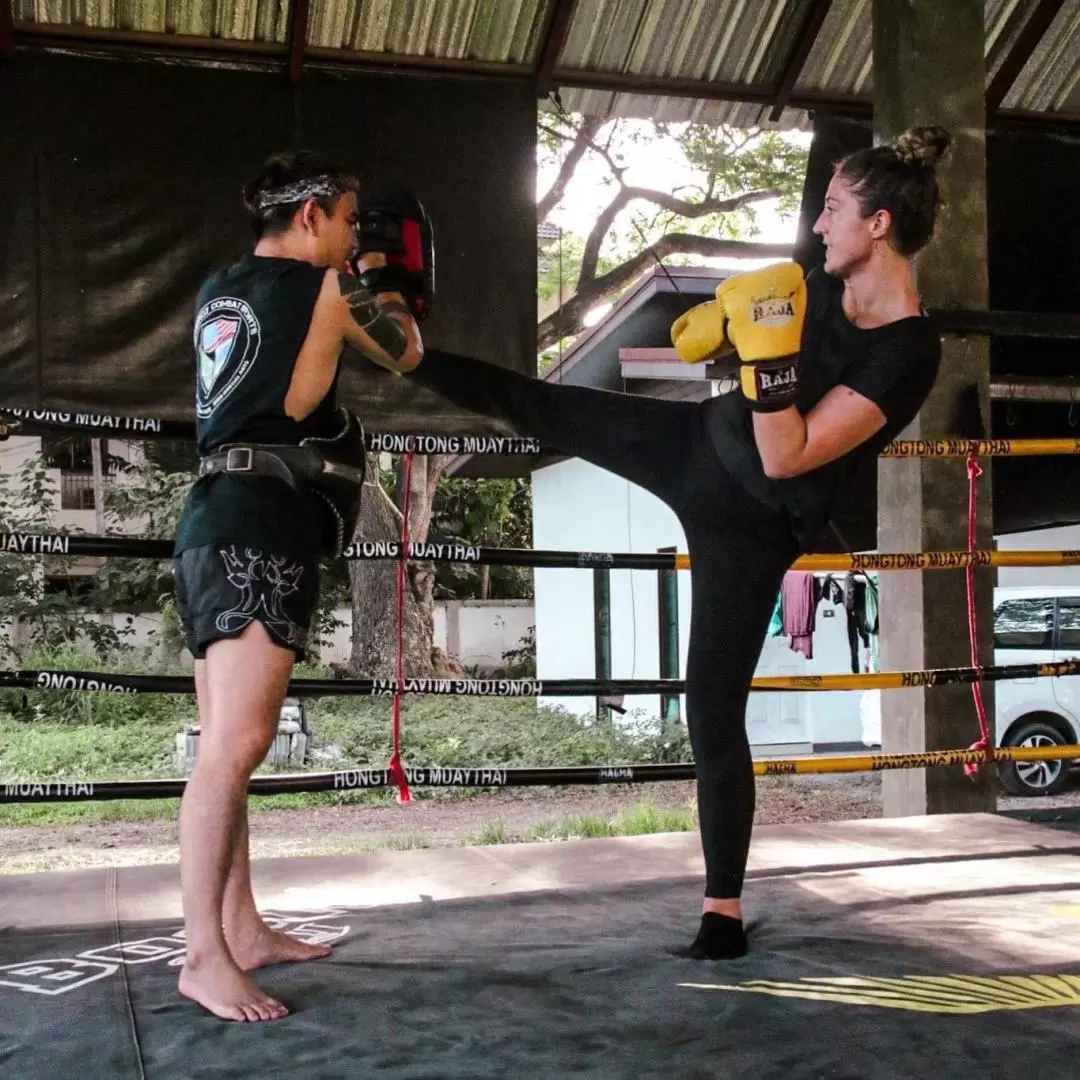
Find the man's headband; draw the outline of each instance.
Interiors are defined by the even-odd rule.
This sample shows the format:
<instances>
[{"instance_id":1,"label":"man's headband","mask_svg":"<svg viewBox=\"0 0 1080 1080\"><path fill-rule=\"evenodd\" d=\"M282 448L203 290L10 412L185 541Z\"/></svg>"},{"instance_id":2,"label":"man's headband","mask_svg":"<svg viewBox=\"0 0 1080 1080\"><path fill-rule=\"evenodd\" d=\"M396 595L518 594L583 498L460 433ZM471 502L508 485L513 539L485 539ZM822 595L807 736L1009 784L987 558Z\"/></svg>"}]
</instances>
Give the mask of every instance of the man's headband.
<instances>
[{"instance_id":1,"label":"man's headband","mask_svg":"<svg viewBox=\"0 0 1080 1080\"><path fill-rule=\"evenodd\" d=\"M273 207L298 203L321 196L334 197L344 194L349 188L339 179L326 175L320 175L275 188L265 189L258 194L256 205L259 212Z\"/></svg>"}]
</instances>

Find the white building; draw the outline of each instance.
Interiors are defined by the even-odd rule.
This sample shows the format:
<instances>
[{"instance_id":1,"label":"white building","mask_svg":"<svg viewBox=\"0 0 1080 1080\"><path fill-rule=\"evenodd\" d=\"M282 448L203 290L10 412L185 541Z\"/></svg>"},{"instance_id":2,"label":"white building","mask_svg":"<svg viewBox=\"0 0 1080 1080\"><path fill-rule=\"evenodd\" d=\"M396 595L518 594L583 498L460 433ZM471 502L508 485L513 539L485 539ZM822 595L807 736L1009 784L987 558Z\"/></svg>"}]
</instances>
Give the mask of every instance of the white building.
<instances>
[{"instance_id":1,"label":"white building","mask_svg":"<svg viewBox=\"0 0 1080 1080\"><path fill-rule=\"evenodd\" d=\"M607 318L581 337L544 379L693 401L735 388L727 372L713 366L681 364L669 344L669 326L688 307L710 297L725 273L705 268L656 268L625 293ZM655 552L660 549L688 550L677 517L649 492L579 459L542 456L529 462L511 458L459 458L450 470L460 476L516 475L526 469L532 473L534 548L588 552ZM754 693L750 696L748 731L755 751L774 755L862 745L861 692ZM538 569L534 571L537 673L541 680L597 677L594 601L591 571L579 569ZM657 574L653 571L610 571L610 674L613 679L660 678ZM844 605L823 598L818 604L812 660L791 649L787 636L768 637L757 670L757 675L845 674L854 670ZM999 548L1067 549L1080 547L1080 526L1033 531L998 537ZM1000 571L999 585L1080 585L1080 567ZM678 573L679 676L684 675L690 618L690 574ZM872 530L852 524L854 504L840 515L842 534L859 550L875 550ZM594 713L598 704L590 697L542 699L579 714ZM623 708L660 716L659 696L626 697ZM868 650L858 643L858 662L865 671ZM873 497L865 488L852 499ZM832 551L845 550L837 538Z\"/></svg>"},{"instance_id":2,"label":"white building","mask_svg":"<svg viewBox=\"0 0 1080 1080\"><path fill-rule=\"evenodd\" d=\"M41 525L32 531L66 531L93 535L107 532L105 498L108 490L121 481L121 463L135 461L141 444L116 439L96 438L76 433L59 431L52 436L12 435L0 443L0 471L10 486L15 484L24 467L39 453L46 466L47 483L54 495L40 507ZM43 566L45 588L70 588L73 582L96 573L105 560L101 558L82 557L76 560L66 560L61 570L55 561L45 558ZM113 522L108 523L111 531L137 532L141 523L137 521Z\"/></svg>"}]
</instances>

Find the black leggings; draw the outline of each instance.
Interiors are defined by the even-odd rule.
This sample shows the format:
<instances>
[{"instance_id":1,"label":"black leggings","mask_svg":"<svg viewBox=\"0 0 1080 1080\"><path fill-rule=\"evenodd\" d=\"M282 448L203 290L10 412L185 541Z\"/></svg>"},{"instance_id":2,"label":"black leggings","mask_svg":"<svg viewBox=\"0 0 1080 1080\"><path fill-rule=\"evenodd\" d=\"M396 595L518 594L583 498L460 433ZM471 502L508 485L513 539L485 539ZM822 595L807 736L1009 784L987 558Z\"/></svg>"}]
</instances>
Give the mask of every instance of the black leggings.
<instances>
[{"instance_id":1,"label":"black leggings","mask_svg":"<svg viewBox=\"0 0 1080 1080\"><path fill-rule=\"evenodd\" d=\"M537 437L543 445L591 462L652 492L675 511L686 534L692 565L692 609L686 673L687 723L696 766L699 820L706 868L706 896L713 899L738 898L742 892L755 809L755 785L745 717L750 686L785 572L799 552L787 518L761 505L725 471L715 452L706 425L707 403L673 402L602 390L549 383L473 359L431 351L410 378L465 409L507 421L519 434Z\"/></svg>"}]
</instances>

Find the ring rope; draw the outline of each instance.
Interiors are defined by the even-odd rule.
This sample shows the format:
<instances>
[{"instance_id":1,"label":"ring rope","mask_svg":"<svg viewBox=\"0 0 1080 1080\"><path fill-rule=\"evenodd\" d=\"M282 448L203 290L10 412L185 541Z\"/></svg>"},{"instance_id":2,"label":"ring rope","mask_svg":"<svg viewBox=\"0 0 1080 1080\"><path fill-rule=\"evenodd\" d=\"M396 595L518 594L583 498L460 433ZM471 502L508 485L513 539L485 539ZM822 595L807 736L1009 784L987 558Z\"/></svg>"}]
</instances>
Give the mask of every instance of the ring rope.
<instances>
[{"instance_id":1,"label":"ring rope","mask_svg":"<svg viewBox=\"0 0 1080 1080\"><path fill-rule=\"evenodd\" d=\"M983 457L1051 456L1080 454L1080 439L1058 438L1034 439L1006 439L967 440L957 439L929 440L897 440L887 445L879 456L889 458L966 458L972 455Z\"/></svg>"},{"instance_id":2,"label":"ring rope","mask_svg":"<svg viewBox=\"0 0 1080 1080\"><path fill-rule=\"evenodd\" d=\"M404 804L411 801L408 781L401 760L401 697L404 690L405 630L406 563L405 558L398 558L396 566L396 631L395 654L395 687L392 706L392 733L393 747L388 769L397 787L398 802ZM401 551L408 551L408 523L410 504L412 452L405 454L404 489L401 532Z\"/></svg>"},{"instance_id":3,"label":"ring rope","mask_svg":"<svg viewBox=\"0 0 1080 1080\"><path fill-rule=\"evenodd\" d=\"M474 565L511 565L538 568L676 570L689 570L691 565L688 553L608 553L474 546L465 544L409 541L405 544L406 558L439 563L466 563ZM981 550L958 550L912 553L814 554L800 557L791 565L793 570L824 572L862 572L965 569L969 566L1004 568L1070 566L1080 565L1080 550L999 551ZM0 554L171 559L173 552L172 540L119 536L101 536L60 533L0 533ZM399 560L403 549L400 541L369 541L350 544L342 557L350 561Z\"/></svg>"},{"instance_id":4,"label":"ring rope","mask_svg":"<svg viewBox=\"0 0 1080 1080\"><path fill-rule=\"evenodd\" d=\"M983 761L1060 760L1080 756L1080 746L1049 751L1033 748L991 749L979 683L1000 679L1077 674L1078 661L1053 664L962 668L847 676L755 677L752 690L889 689L971 682L983 737L967 751L939 751L920 754L777 760L754 763L755 774L861 771L962 763L970 775ZM974 566L1040 566L1080 564L1080 552L985 552L974 551L975 477L982 474L974 458L1080 454L1080 439L897 440L880 451L885 458L967 457L969 484L969 551L802 557L792 568L811 570L965 569L967 574L972 664L978 661L971 571ZM407 692L469 694L469 684L493 683L497 688L483 696L537 696L543 692L561 695L640 692L677 692L685 688L681 680L455 680L404 679L401 674L405 560L411 558L440 559L442 545L410 545L405 519L400 547L393 553L364 544L352 545L345 557L398 559L398 624L397 675L390 690L394 700L394 753L378 787L394 782L401 801L407 801L410 772L400 761L400 695ZM158 420L0 408L0 440L22 430L58 427L100 433L125 432L143 437L194 438L194 425ZM130 557L169 558L170 541L43 534L0 534L0 550L28 554L126 555ZM492 436L379 435L364 434L367 451L405 453L407 471L414 453L540 454L538 439ZM0 686L148 692L193 692L193 681L178 677L117 676L78 672L0 672ZM185 785L185 780L73 785L7 785L1 801L21 801L21 787L31 789L30 799L158 797L165 785ZM520 565L634 566L640 556L466 548L474 557L446 555L446 561L512 560ZM610 767L606 769L502 770L504 776L543 773L549 778L517 783L625 782L635 776L635 768ZM326 680L324 693L387 693L378 686L387 680ZM646 569L689 569L689 556L677 554L649 560ZM287 782L289 778L252 778L252 793L268 790L267 781ZM693 777L693 766L636 766L643 780L645 770L687 769ZM299 778L305 786L279 790L322 790L306 786L319 780L310 774ZM90 795L48 795L48 791L90 790ZM151 795L107 794L119 789L155 792ZM577 780L553 779L573 771L580 775ZM324 680L295 680L293 686Z\"/></svg>"},{"instance_id":5,"label":"ring rope","mask_svg":"<svg viewBox=\"0 0 1080 1080\"><path fill-rule=\"evenodd\" d=\"M969 492L968 523L968 547L973 550L976 542L977 524L977 480L984 474L974 454L968 454L967 469ZM968 623L971 663L973 667L979 665L979 654L977 624L977 607L975 595L973 566L969 563L965 569ZM981 684L977 681L971 684L973 697L980 734L979 739L968 748L973 751L987 752L994 746L994 740L988 725ZM973 777L978 774L979 764L975 762L966 762L963 767L966 776Z\"/></svg>"},{"instance_id":6,"label":"ring rope","mask_svg":"<svg viewBox=\"0 0 1080 1080\"><path fill-rule=\"evenodd\" d=\"M689 781L697 777L693 763L518 768L497 766L403 766L409 783L417 788L483 788ZM1080 744L1052 747L1001 747L989 753L959 749L907 754L853 755L756 760L752 765L757 776L834 773L849 773L950 766L971 762L985 763L989 757L994 763L1080 760ZM60 802L125 799L155 799L182 796L187 782L182 778L129 781L0 781L0 804ZM253 776L247 790L252 795L368 790L392 786L397 783L388 768L361 767L336 771Z\"/></svg>"},{"instance_id":7,"label":"ring rope","mask_svg":"<svg viewBox=\"0 0 1080 1080\"><path fill-rule=\"evenodd\" d=\"M403 678L325 679L296 678L290 681L288 694L297 697L338 696L392 696L396 693L455 696L505 697L513 698L594 696L598 694L631 695L676 694L686 692L684 679L625 679L449 678L419 677ZM841 691L877 689L904 689L1027 678L1072 676L1080 673L1080 659L1047 663L833 675L763 676L752 679L751 690L761 692ZM194 678L187 676L157 676L102 672L43 670L0 670L0 688L66 691L193 694Z\"/></svg>"},{"instance_id":8,"label":"ring rope","mask_svg":"<svg viewBox=\"0 0 1080 1080\"><path fill-rule=\"evenodd\" d=\"M0 408L0 440L18 434L34 435L59 429L92 435L127 435L134 441L159 438L180 441L195 441L195 426L189 423L157 419L10 408ZM541 452L540 440L530 436L472 435L447 435L419 432L381 433L364 431L365 449L371 453L380 453L536 455Z\"/></svg>"},{"instance_id":9,"label":"ring rope","mask_svg":"<svg viewBox=\"0 0 1080 1080\"><path fill-rule=\"evenodd\" d=\"M0 439L22 432L32 434L59 429L102 435L125 433L137 439L158 438L195 441L195 427L191 423L158 419L9 407L0 409ZM981 439L895 440L882 450L880 456L893 458L988 457L1060 455L1080 454L1080 439L1052 438L1048 439ZM525 454L532 455L544 452L539 440L531 437L438 435L419 433L365 433L365 441L369 452Z\"/></svg>"}]
</instances>

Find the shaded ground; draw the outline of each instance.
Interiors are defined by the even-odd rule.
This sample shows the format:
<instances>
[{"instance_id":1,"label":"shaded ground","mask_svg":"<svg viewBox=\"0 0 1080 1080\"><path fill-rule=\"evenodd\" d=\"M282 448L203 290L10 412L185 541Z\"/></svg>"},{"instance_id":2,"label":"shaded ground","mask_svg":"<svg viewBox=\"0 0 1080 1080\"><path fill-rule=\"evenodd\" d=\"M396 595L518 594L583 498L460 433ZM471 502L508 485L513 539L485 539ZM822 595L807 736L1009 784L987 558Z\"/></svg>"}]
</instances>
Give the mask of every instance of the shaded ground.
<instances>
[{"instance_id":1,"label":"shaded ground","mask_svg":"<svg viewBox=\"0 0 1080 1080\"><path fill-rule=\"evenodd\" d=\"M330 854L386 848L438 847L520 840L537 828L557 826L562 835L573 831L571 819L584 817L609 820L646 806L692 813L693 783L684 782L621 787L505 790L466 799L432 798L421 793L411 805L355 805L296 810L253 809L251 822L254 857ZM175 819L95 822L84 824L0 828L0 873L173 862L177 856ZM760 824L833 821L880 816L879 775L810 775L759 779L756 821ZM1080 791L1074 790L1054 798L1034 800L1000 797L998 809L1028 811L1080 805Z\"/></svg>"}]
</instances>

